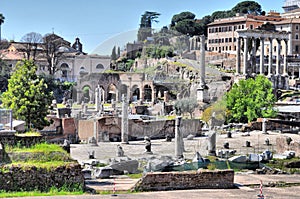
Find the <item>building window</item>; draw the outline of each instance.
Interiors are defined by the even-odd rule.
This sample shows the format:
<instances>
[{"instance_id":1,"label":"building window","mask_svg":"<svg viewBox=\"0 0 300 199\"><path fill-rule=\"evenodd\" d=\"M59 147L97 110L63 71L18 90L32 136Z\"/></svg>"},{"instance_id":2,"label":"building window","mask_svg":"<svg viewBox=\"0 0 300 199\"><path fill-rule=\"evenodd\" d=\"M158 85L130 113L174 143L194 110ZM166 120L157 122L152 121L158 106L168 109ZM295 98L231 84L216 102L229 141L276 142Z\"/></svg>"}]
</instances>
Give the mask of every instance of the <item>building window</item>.
<instances>
[{"instance_id":1,"label":"building window","mask_svg":"<svg viewBox=\"0 0 300 199\"><path fill-rule=\"evenodd\" d=\"M296 41L297 40L299 39L299 35L297 33L295 36Z\"/></svg>"},{"instance_id":2,"label":"building window","mask_svg":"<svg viewBox=\"0 0 300 199\"><path fill-rule=\"evenodd\" d=\"M250 27L251 31L253 29L253 25L251 23Z\"/></svg>"},{"instance_id":3,"label":"building window","mask_svg":"<svg viewBox=\"0 0 300 199\"><path fill-rule=\"evenodd\" d=\"M297 24L295 28L297 30L299 30L299 26Z\"/></svg>"},{"instance_id":4,"label":"building window","mask_svg":"<svg viewBox=\"0 0 300 199\"><path fill-rule=\"evenodd\" d=\"M299 53L299 46L297 44L295 47L295 52L298 53Z\"/></svg>"}]
</instances>

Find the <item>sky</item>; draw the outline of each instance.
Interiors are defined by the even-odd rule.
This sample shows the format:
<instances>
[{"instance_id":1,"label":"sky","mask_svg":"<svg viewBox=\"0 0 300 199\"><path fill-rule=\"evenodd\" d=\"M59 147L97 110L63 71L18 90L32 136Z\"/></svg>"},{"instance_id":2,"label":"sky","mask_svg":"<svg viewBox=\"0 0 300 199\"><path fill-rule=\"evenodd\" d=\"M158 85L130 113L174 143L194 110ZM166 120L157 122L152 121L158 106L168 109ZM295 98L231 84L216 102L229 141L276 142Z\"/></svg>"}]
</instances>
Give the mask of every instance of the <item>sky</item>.
<instances>
[{"instance_id":1,"label":"sky","mask_svg":"<svg viewBox=\"0 0 300 199\"><path fill-rule=\"evenodd\" d=\"M230 10L237 4L244 1L234 0L138 0L0 0L0 11L6 19L1 27L2 39L18 41L27 33L34 32L44 35L53 32L73 44L77 36L83 45L83 51L89 54L97 53L103 55L110 55L112 51L113 46L117 46L123 49L127 42L135 42L137 32L142 14L146 11L153 11L162 14L158 17L159 22L153 24L153 28L158 30L164 26L168 26L173 16L182 12L187 11L194 13L199 20L204 16L209 15L216 11ZM263 10L267 12L271 10L283 13L283 8L284 0L257 0L256 2L260 4Z\"/></svg>"}]
</instances>

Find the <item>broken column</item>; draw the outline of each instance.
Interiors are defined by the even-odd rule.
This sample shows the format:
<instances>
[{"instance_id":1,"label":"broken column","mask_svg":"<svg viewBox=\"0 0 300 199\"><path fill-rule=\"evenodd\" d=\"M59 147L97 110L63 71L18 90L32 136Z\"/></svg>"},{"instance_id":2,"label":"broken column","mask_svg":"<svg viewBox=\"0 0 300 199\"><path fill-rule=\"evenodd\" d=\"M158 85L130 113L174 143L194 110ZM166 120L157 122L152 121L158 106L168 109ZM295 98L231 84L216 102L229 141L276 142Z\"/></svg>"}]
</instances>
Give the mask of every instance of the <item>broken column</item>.
<instances>
[{"instance_id":1,"label":"broken column","mask_svg":"<svg viewBox=\"0 0 300 199\"><path fill-rule=\"evenodd\" d=\"M175 122L175 157L178 158L183 158L184 145L183 140L183 136L181 131L180 130L180 126L182 117L180 116L178 117L176 117Z\"/></svg>"},{"instance_id":2,"label":"broken column","mask_svg":"<svg viewBox=\"0 0 300 199\"><path fill-rule=\"evenodd\" d=\"M216 132L214 131L210 131L210 133L208 139L208 155L211 156L216 156Z\"/></svg>"},{"instance_id":3,"label":"broken column","mask_svg":"<svg viewBox=\"0 0 300 199\"><path fill-rule=\"evenodd\" d=\"M122 94L122 117L121 134L121 139L122 143L127 144L128 144L128 105L127 100L124 94Z\"/></svg>"},{"instance_id":4,"label":"broken column","mask_svg":"<svg viewBox=\"0 0 300 199\"><path fill-rule=\"evenodd\" d=\"M99 85L98 85L95 90L95 108L98 113L100 106L101 99L100 101L99 99L100 93L100 89Z\"/></svg>"},{"instance_id":5,"label":"broken column","mask_svg":"<svg viewBox=\"0 0 300 199\"><path fill-rule=\"evenodd\" d=\"M268 119L264 118L262 120L262 130L263 134L267 134L266 122L267 120Z\"/></svg>"}]
</instances>

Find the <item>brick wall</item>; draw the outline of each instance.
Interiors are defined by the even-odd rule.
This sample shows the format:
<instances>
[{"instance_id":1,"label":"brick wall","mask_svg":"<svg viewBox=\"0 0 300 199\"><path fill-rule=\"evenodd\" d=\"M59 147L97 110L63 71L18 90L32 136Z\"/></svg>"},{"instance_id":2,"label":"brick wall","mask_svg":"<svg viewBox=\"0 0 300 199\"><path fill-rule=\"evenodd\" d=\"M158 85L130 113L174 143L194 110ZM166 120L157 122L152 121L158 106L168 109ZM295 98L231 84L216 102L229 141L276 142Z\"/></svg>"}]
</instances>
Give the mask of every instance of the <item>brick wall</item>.
<instances>
[{"instance_id":1,"label":"brick wall","mask_svg":"<svg viewBox=\"0 0 300 199\"><path fill-rule=\"evenodd\" d=\"M148 173L135 185L134 190L141 191L159 191L172 190L193 189L202 189L206 188L213 189L221 189L234 188L234 170L199 170L197 171L175 172L156 172Z\"/></svg>"}]
</instances>

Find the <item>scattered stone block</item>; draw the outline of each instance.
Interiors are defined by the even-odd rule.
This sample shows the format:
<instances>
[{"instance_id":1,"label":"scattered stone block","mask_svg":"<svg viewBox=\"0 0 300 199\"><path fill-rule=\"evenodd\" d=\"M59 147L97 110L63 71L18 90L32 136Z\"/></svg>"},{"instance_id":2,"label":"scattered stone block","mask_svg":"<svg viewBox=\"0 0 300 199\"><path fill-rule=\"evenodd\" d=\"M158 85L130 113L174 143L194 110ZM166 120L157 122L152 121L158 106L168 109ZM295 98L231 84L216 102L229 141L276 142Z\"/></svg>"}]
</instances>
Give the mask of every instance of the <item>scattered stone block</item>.
<instances>
[{"instance_id":1,"label":"scattered stone block","mask_svg":"<svg viewBox=\"0 0 300 199\"><path fill-rule=\"evenodd\" d=\"M112 174L113 176L113 169L111 167L107 166L108 167L101 167L94 170L94 174L95 178L109 178Z\"/></svg>"},{"instance_id":2,"label":"scattered stone block","mask_svg":"<svg viewBox=\"0 0 300 199\"><path fill-rule=\"evenodd\" d=\"M228 160L232 162L243 163L247 162L248 159L246 155L242 155L240 156L234 156L228 159Z\"/></svg>"},{"instance_id":3,"label":"scattered stone block","mask_svg":"<svg viewBox=\"0 0 300 199\"><path fill-rule=\"evenodd\" d=\"M113 174L124 174L124 171L126 171L132 174L137 173L138 169L139 162L136 160L130 160L126 161L122 161L114 164L109 165L110 169L111 167L113 171Z\"/></svg>"},{"instance_id":4,"label":"scattered stone block","mask_svg":"<svg viewBox=\"0 0 300 199\"><path fill-rule=\"evenodd\" d=\"M84 176L84 179L92 179L91 175L92 171L91 169L83 169L82 172Z\"/></svg>"},{"instance_id":5,"label":"scattered stone block","mask_svg":"<svg viewBox=\"0 0 300 199\"><path fill-rule=\"evenodd\" d=\"M263 155L261 154L249 154L249 161L254 162L259 162L263 160Z\"/></svg>"},{"instance_id":6,"label":"scattered stone block","mask_svg":"<svg viewBox=\"0 0 300 199\"><path fill-rule=\"evenodd\" d=\"M191 134L190 133L187 137L187 140L193 140L195 136Z\"/></svg>"}]
</instances>

